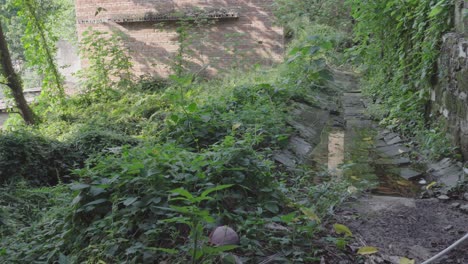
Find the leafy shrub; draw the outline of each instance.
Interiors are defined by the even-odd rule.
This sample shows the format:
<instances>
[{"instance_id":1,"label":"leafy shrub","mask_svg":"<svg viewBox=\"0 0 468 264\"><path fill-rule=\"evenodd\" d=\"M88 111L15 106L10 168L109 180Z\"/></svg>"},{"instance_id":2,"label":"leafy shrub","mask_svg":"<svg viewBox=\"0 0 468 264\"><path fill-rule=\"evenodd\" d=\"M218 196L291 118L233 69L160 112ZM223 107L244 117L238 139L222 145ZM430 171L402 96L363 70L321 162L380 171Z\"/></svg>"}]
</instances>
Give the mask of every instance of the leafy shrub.
<instances>
[{"instance_id":1,"label":"leafy shrub","mask_svg":"<svg viewBox=\"0 0 468 264\"><path fill-rule=\"evenodd\" d=\"M62 153L60 149L60 143L48 140L31 132L21 130L14 132L6 132L0 134L0 182L3 183L25 179L31 183L37 185L57 184L60 180L67 165L62 162Z\"/></svg>"},{"instance_id":2,"label":"leafy shrub","mask_svg":"<svg viewBox=\"0 0 468 264\"><path fill-rule=\"evenodd\" d=\"M113 147L120 147L126 145L136 145L139 141L135 139L126 135L120 134L110 130L104 128L98 127L84 127L75 132L71 137L71 139L66 142L70 149L72 149L76 152L78 152L85 157L89 157L91 155Z\"/></svg>"}]
</instances>

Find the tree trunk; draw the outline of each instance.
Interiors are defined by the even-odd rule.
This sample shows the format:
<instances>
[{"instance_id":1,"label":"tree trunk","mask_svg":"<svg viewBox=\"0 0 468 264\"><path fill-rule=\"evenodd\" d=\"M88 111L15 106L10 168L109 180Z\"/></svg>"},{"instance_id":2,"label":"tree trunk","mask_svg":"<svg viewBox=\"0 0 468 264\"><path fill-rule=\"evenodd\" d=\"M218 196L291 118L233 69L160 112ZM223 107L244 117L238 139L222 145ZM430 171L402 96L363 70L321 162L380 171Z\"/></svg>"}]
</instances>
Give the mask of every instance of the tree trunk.
<instances>
[{"instance_id":1,"label":"tree trunk","mask_svg":"<svg viewBox=\"0 0 468 264\"><path fill-rule=\"evenodd\" d=\"M26 124L31 125L35 123L34 116L33 112L28 105L26 100L24 96L22 84L20 77L16 73L13 67L7 43L4 34L1 23L0 24L0 74L4 77L6 81L5 85L7 85L10 89L16 105L20 113Z\"/></svg>"}]
</instances>

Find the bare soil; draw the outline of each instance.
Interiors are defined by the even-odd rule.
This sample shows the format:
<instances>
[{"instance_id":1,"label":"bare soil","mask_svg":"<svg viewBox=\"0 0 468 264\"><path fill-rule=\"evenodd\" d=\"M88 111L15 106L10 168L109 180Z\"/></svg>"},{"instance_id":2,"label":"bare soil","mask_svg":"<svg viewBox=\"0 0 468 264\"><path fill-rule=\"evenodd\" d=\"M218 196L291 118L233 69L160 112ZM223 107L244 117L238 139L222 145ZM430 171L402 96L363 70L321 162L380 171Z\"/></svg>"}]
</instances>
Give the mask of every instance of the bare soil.
<instances>
[{"instance_id":1,"label":"bare soil","mask_svg":"<svg viewBox=\"0 0 468 264\"><path fill-rule=\"evenodd\" d=\"M348 263L399 263L401 257L416 260L416 263L421 263L449 246L468 232L468 215L461 212L457 209L449 206L455 201L445 202L435 199L416 199L396 197L374 196L367 196L345 204L337 211L336 221L344 224L350 228L354 235L354 239L350 246L352 251L364 246L372 246L379 249L379 253L370 257L363 257L359 262L359 257L354 258L354 262ZM451 263L468 264L468 240L445 257L435 262L440 264ZM468 203L461 200L461 204Z\"/></svg>"}]
</instances>

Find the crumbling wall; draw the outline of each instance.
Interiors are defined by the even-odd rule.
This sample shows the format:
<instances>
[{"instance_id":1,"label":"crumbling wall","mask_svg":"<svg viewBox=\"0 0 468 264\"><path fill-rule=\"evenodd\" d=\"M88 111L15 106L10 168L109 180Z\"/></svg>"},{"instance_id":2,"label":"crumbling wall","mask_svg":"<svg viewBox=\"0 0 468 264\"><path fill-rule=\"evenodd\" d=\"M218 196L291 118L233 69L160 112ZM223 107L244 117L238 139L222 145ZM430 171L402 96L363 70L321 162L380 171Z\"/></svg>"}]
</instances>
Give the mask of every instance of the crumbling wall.
<instances>
[{"instance_id":1,"label":"crumbling wall","mask_svg":"<svg viewBox=\"0 0 468 264\"><path fill-rule=\"evenodd\" d=\"M210 17L209 22L197 32L197 38L191 45L193 52L187 56L190 68L196 71L207 67L207 72L211 74L234 67L257 64L269 65L282 60L284 46L282 28L274 25L273 10L274 0L76 0L76 11L79 36L88 28L106 31L116 30L124 34L125 44L131 52L134 64L134 71L140 75L145 74L165 76L171 73L171 66L179 47L179 37L176 31L177 25L177 18L174 14L183 14L182 18L202 12ZM83 61L84 67L87 62Z\"/></svg>"},{"instance_id":2,"label":"crumbling wall","mask_svg":"<svg viewBox=\"0 0 468 264\"><path fill-rule=\"evenodd\" d=\"M456 24L456 32L446 34L443 38L443 42L441 54L438 63L438 82L432 92L432 111L445 126L452 141L455 145L459 146L465 159L468 160L468 1L457 1L455 18Z\"/></svg>"}]
</instances>

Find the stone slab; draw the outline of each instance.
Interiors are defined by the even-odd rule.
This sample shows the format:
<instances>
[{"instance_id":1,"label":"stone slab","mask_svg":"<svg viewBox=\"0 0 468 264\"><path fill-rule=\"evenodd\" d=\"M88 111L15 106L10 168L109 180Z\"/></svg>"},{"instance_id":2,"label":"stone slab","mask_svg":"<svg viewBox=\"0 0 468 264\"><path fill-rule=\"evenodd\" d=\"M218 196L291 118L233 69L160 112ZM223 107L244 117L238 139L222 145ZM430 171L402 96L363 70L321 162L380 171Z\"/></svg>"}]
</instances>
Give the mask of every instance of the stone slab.
<instances>
[{"instance_id":1,"label":"stone slab","mask_svg":"<svg viewBox=\"0 0 468 264\"><path fill-rule=\"evenodd\" d=\"M375 164L380 165L389 165L400 166L407 165L411 163L411 160L407 158L403 157L399 157L401 158L385 159L379 159L375 161Z\"/></svg>"},{"instance_id":2,"label":"stone slab","mask_svg":"<svg viewBox=\"0 0 468 264\"><path fill-rule=\"evenodd\" d=\"M296 163L294 155L289 151L288 150L284 150L280 152L275 154L274 156L274 160L285 166L289 168L294 168L296 167Z\"/></svg>"},{"instance_id":3,"label":"stone slab","mask_svg":"<svg viewBox=\"0 0 468 264\"><path fill-rule=\"evenodd\" d=\"M377 148L377 151L380 152L381 156L386 156L391 157L398 156L402 154L406 153L410 151L410 149L400 144L395 145Z\"/></svg>"},{"instance_id":4,"label":"stone slab","mask_svg":"<svg viewBox=\"0 0 468 264\"><path fill-rule=\"evenodd\" d=\"M387 144L390 145L394 145L400 143L402 143L403 142L401 138L398 136L394 138L393 139L388 141Z\"/></svg>"},{"instance_id":5,"label":"stone slab","mask_svg":"<svg viewBox=\"0 0 468 264\"><path fill-rule=\"evenodd\" d=\"M395 138L399 137L399 135L395 133L392 132L384 136L384 140L388 145L388 142L394 139Z\"/></svg>"},{"instance_id":6,"label":"stone slab","mask_svg":"<svg viewBox=\"0 0 468 264\"><path fill-rule=\"evenodd\" d=\"M399 173L399 175L407 180L414 180L422 176L423 175L422 172L417 171L410 168L402 168Z\"/></svg>"},{"instance_id":7,"label":"stone slab","mask_svg":"<svg viewBox=\"0 0 468 264\"><path fill-rule=\"evenodd\" d=\"M371 211L376 212L397 210L402 207L416 208L416 204L414 199L408 198L397 197L387 196L370 196L372 197L360 199L359 203L356 206L359 211L364 211L366 212Z\"/></svg>"},{"instance_id":8,"label":"stone slab","mask_svg":"<svg viewBox=\"0 0 468 264\"><path fill-rule=\"evenodd\" d=\"M298 156L302 158L304 158L313 150L312 145L302 138L300 137L295 136L290 139L289 146L292 152Z\"/></svg>"}]
</instances>

